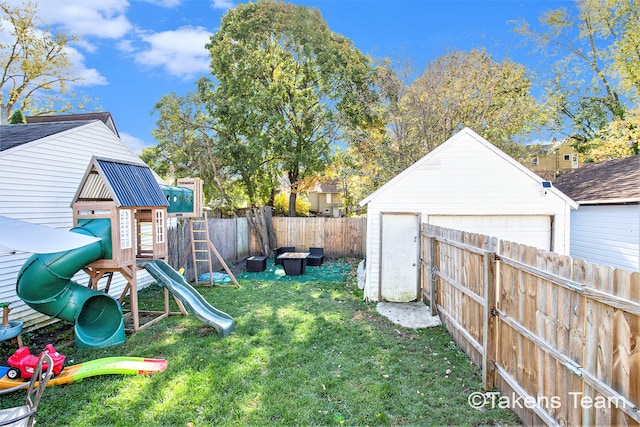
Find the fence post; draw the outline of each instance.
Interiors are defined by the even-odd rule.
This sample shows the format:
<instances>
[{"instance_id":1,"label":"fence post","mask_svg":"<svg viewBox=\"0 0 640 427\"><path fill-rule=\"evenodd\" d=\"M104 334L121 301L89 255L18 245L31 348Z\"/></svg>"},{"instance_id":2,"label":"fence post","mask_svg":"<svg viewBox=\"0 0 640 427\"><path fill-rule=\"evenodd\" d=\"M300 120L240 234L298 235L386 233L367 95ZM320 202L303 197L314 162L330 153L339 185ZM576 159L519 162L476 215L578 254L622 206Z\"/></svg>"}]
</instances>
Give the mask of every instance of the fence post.
<instances>
[{"instance_id":1,"label":"fence post","mask_svg":"<svg viewBox=\"0 0 640 427\"><path fill-rule=\"evenodd\" d=\"M495 387L495 370L493 362L496 358L496 341L497 337L496 318L492 313L496 305L496 282L495 278L496 266L496 253L486 251L483 256L484 282L484 300L485 302L483 316L483 344L482 367L482 375L483 389L489 390Z\"/></svg>"},{"instance_id":2,"label":"fence post","mask_svg":"<svg viewBox=\"0 0 640 427\"><path fill-rule=\"evenodd\" d=\"M429 289L430 311L431 316L437 315L436 287L437 281L435 271L434 271L437 267L437 242L435 236L431 237L428 237L429 241L429 256L428 269L427 273L429 282Z\"/></svg>"}]
</instances>

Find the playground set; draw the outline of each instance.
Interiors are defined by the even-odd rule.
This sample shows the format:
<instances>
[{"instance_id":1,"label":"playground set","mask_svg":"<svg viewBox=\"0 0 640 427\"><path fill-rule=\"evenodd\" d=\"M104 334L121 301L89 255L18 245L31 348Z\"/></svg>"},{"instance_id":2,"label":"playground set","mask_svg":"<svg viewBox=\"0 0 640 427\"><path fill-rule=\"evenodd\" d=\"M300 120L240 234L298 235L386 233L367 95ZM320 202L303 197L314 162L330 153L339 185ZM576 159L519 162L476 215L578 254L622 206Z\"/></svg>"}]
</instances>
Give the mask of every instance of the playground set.
<instances>
[{"instance_id":1,"label":"playground set","mask_svg":"<svg viewBox=\"0 0 640 427\"><path fill-rule=\"evenodd\" d=\"M151 325L170 315L187 315L187 308L201 320L214 328L223 338L234 330L234 321L232 317L210 305L184 277L167 264L167 222L169 217L202 218L202 181L196 178L180 179L177 186L160 185L147 165L93 157L90 162L71 203L74 227L69 231L100 239L93 243L63 252L34 254L25 263L18 274L16 288L18 296L28 305L39 312L74 323L75 345L79 348L102 348L124 343L126 332L134 332ZM164 287L164 311L145 311L138 308L137 270L145 268L159 285ZM108 294L112 279L117 272L128 282L118 299ZM81 269L90 277L89 286L84 286L71 279ZM170 294L175 300L180 312L170 312ZM128 295L129 311L124 313L121 306ZM141 315L152 319L141 325ZM125 320L133 325L125 330ZM220 260L232 277L225 262Z\"/></svg>"}]
</instances>

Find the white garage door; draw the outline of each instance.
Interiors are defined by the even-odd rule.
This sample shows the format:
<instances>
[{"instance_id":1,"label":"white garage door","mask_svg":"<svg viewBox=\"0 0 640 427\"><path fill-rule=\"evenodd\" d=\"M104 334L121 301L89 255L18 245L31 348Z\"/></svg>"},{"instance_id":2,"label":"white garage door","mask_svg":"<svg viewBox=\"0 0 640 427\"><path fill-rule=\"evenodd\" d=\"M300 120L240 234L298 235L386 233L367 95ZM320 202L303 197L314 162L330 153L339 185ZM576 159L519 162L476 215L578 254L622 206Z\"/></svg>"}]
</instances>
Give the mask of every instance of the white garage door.
<instances>
[{"instance_id":1,"label":"white garage door","mask_svg":"<svg viewBox=\"0 0 640 427\"><path fill-rule=\"evenodd\" d=\"M508 215L504 216L484 215L475 216L469 215L429 215L428 220L429 224L459 230L486 235L547 250L552 250L551 243L551 217L542 215Z\"/></svg>"}]
</instances>

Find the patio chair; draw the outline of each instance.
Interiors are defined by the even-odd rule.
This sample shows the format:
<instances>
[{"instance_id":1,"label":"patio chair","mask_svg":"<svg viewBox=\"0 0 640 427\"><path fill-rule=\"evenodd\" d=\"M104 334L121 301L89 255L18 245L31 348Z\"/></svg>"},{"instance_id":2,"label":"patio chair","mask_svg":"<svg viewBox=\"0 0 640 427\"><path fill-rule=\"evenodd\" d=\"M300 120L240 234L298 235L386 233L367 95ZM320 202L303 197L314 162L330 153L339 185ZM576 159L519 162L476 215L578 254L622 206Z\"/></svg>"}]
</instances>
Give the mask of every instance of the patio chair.
<instances>
[{"instance_id":1,"label":"patio chair","mask_svg":"<svg viewBox=\"0 0 640 427\"><path fill-rule=\"evenodd\" d=\"M324 255L323 248L319 247L312 247L308 249L310 254L307 258L307 265L312 266L320 266L323 264L324 260Z\"/></svg>"},{"instance_id":2,"label":"patio chair","mask_svg":"<svg viewBox=\"0 0 640 427\"><path fill-rule=\"evenodd\" d=\"M274 263L278 265L282 265L282 260L278 260L278 256L284 253L289 252L294 252L296 251L295 247L289 246L283 246L274 249Z\"/></svg>"},{"instance_id":3,"label":"patio chair","mask_svg":"<svg viewBox=\"0 0 640 427\"><path fill-rule=\"evenodd\" d=\"M28 384L25 405L17 407L9 408L0 410L0 426L26 426L30 427L34 425L36 411L42 395L48 382L53 375L54 362L48 352L44 351L40 356L38 363L31 379ZM15 387L3 390L2 394L25 388L26 385L20 385ZM46 368L43 375L43 366L46 362Z\"/></svg>"}]
</instances>

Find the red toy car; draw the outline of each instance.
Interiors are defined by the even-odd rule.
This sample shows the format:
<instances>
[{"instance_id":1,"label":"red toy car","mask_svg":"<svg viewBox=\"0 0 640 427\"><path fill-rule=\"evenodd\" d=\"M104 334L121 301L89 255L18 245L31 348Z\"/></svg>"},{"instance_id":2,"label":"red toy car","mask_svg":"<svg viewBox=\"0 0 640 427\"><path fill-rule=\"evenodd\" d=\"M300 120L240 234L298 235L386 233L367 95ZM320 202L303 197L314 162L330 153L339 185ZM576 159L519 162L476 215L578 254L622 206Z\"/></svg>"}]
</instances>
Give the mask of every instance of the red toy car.
<instances>
[{"instance_id":1,"label":"red toy car","mask_svg":"<svg viewBox=\"0 0 640 427\"><path fill-rule=\"evenodd\" d=\"M16 378L30 379L37 365L39 357L32 355L28 347L24 346L16 350L13 355L8 358L7 362L11 368L9 370L6 375L10 379L18 379ZM58 375L64 367L65 356L57 352L52 344L47 344L45 347L52 359L54 363L53 371L54 375ZM43 365L43 370L47 369L46 361Z\"/></svg>"}]
</instances>

